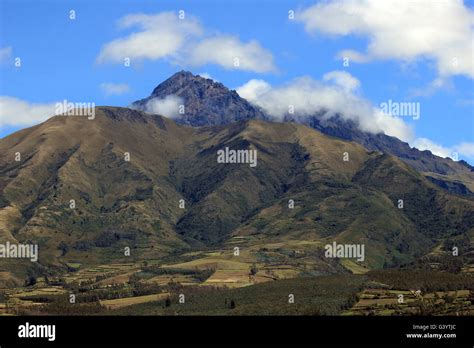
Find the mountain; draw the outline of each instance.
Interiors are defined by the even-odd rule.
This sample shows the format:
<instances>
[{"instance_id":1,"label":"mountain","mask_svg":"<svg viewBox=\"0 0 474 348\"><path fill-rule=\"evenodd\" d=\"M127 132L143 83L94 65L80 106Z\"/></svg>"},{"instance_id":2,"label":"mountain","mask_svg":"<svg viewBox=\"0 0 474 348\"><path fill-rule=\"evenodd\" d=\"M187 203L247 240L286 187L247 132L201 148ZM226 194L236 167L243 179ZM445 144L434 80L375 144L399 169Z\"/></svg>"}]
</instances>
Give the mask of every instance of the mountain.
<instances>
[{"instance_id":1,"label":"mountain","mask_svg":"<svg viewBox=\"0 0 474 348\"><path fill-rule=\"evenodd\" d=\"M189 72L182 71L175 74L155 88L149 97L142 99L131 104L131 107L143 111L148 111L148 103L153 100L161 100L171 95L181 98L186 111L175 120L179 123L194 126L217 125L226 124L242 120L253 119L265 119L267 118L262 111L239 96L236 91L228 89L222 84Z\"/></svg>"},{"instance_id":2,"label":"mountain","mask_svg":"<svg viewBox=\"0 0 474 348\"><path fill-rule=\"evenodd\" d=\"M423 151L410 147L409 144L402 141L395 137L381 133L377 134L373 134L361 131L353 121L343 119L339 117L335 117L327 120L322 120L316 117L311 117L306 122L307 125L328 135L333 136L350 141L354 141L362 145L369 150L378 151L396 156L418 171L423 173L430 180L439 186L453 193L465 195L473 195L474 189L474 168L464 161L460 161L456 162L449 158L444 158L434 155L428 150Z\"/></svg>"},{"instance_id":3,"label":"mountain","mask_svg":"<svg viewBox=\"0 0 474 348\"><path fill-rule=\"evenodd\" d=\"M316 115L299 121L325 134L342 139L359 143L367 149L393 155L399 158L424 175L435 184L452 193L464 195L474 195L474 168L463 161L456 162L448 158L442 158L434 155L429 151L421 151L396 138L382 133L374 134L361 131L353 121L337 117L323 120ZM147 112L147 103L154 99L162 100L168 96L173 95L182 98L186 111L175 120L179 123L194 126L221 125L249 119L258 119L271 120L272 118L242 98L234 91L228 89L220 83L195 75L190 72L181 71L175 74L155 88L149 97L132 103L131 107ZM290 118L285 121L295 121Z\"/></svg>"},{"instance_id":4,"label":"mountain","mask_svg":"<svg viewBox=\"0 0 474 348\"><path fill-rule=\"evenodd\" d=\"M428 254L446 241L467 236L472 239L474 231L474 201L446 192L395 156L368 150L359 144L328 136L306 126L293 123L278 123L261 120L246 120L224 125L197 127L180 125L168 118L125 108L98 107L93 120L76 116L56 116L39 125L19 131L0 140L0 217L0 240L15 243L38 243L40 252L39 263L7 259L1 261L0 280L20 278L32 272L40 274L64 270L70 262L92 267L98 264L162 259L187 252L212 249L229 250L238 245L247 256L264 262L283 263L287 254L296 252L288 246L297 241L306 254L297 261L305 266L305 272L320 274L345 272L343 265L322 256L322 245L333 242L366 244L366 258L362 266L369 268L408 263ZM218 150L257 150L257 165L253 167L247 163L218 163ZM126 247L131 248L131 256L123 255ZM400 198L405 202L402 210L397 207ZM288 207L291 199L295 208Z\"/></svg>"}]
</instances>

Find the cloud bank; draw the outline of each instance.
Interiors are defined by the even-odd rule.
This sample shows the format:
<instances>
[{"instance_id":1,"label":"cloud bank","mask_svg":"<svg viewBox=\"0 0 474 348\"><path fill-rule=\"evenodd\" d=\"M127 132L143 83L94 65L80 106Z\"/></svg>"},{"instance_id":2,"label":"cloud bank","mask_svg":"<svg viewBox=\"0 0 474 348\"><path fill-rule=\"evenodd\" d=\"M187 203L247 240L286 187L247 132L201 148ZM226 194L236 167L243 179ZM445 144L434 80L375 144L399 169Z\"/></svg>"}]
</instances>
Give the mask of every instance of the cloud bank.
<instances>
[{"instance_id":1,"label":"cloud bank","mask_svg":"<svg viewBox=\"0 0 474 348\"><path fill-rule=\"evenodd\" d=\"M455 154L461 155L469 158L474 159L474 143L465 142L455 145L451 147L446 147L438 144L429 139L425 138L417 138L410 144L420 150L428 150L436 155L444 158L448 157L452 158L455 157Z\"/></svg>"},{"instance_id":2,"label":"cloud bank","mask_svg":"<svg viewBox=\"0 0 474 348\"><path fill-rule=\"evenodd\" d=\"M437 156L453 158L455 153L469 158L474 159L474 143L465 142L449 147L442 146L427 138L417 138L414 131L402 118L385 113L378 107L373 105L359 94L360 81L350 74L344 71L331 71L324 75L321 80L315 80L309 77L300 77L281 86L273 86L261 79L253 79L236 89L238 94L252 103L260 107L277 121L282 121L288 115L300 120L317 114L319 118L327 119L337 115L343 118L356 122L361 130L370 133L384 133L398 138L421 150L429 150ZM294 113L290 115L290 108Z\"/></svg>"},{"instance_id":3,"label":"cloud bank","mask_svg":"<svg viewBox=\"0 0 474 348\"><path fill-rule=\"evenodd\" d=\"M178 16L172 12L164 12L152 15L138 14L133 14L125 16L118 21L118 25L119 29L137 28L137 31L127 36L116 39L104 45L97 59L98 63L112 62L113 63L121 63L127 58L141 60L154 60L175 55L179 49L183 47L186 40L193 36L202 34L202 28L196 19L188 17L186 20L179 20Z\"/></svg>"},{"instance_id":4,"label":"cloud bank","mask_svg":"<svg viewBox=\"0 0 474 348\"><path fill-rule=\"evenodd\" d=\"M186 56L187 63L196 66L201 66L207 64L214 64L219 65L227 69L233 69L251 71L258 73L262 73L274 71L273 57L271 53L260 46L258 42L254 40L246 43L241 42L237 37L226 35L219 35L221 36L206 39L199 42L191 48L189 56Z\"/></svg>"},{"instance_id":5,"label":"cloud bank","mask_svg":"<svg viewBox=\"0 0 474 348\"><path fill-rule=\"evenodd\" d=\"M0 96L0 127L7 126L27 126L43 122L55 114L56 107L56 102L43 104L32 103L16 98L8 96Z\"/></svg>"},{"instance_id":6,"label":"cloud bank","mask_svg":"<svg viewBox=\"0 0 474 348\"><path fill-rule=\"evenodd\" d=\"M421 0L413 1L385 0L336 0L329 2L320 2L301 11L296 14L296 19L303 24L307 32L312 33L318 32L338 36L357 35L368 39L368 45L364 54L347 48L339 53L339 57L347 57L353 61L363 63L371 60L390 59L409 61L426 58L436 63L438 74L442 77L448 77L454 75L463 75L474 79L474 64L472 49L474 42L474 11L465 6L462 0L442 1Z\"/></svg>"},{"instance_id":7,"label":"cloud bank","mask_svg":"<svg viewBox=\"0 0 474 348\"><path fill-rule=\"evenodd\" d=\"M152 15L140 14L131 14L120 19L118 23L120 29L135 29L135 32L107 43L103 46L97 58L97 62L101 64L109 62L114 63L123 63L126 58L139 61L165 59L175 64L186 66L202 66L208 64L215 64L228 69L250 71L260 73L272 72L276 70L272 54L261 46L257 41L241 42L238 37L225 34L208 34L208 30L203 27L195 17L186 14L181 20L179 15L173 12L164 12Z\"/></svg>"},{"instance_id":8,"label":"cloud bank","mask_svg":"<svg viewBox=\"0 0 474 348\"><path fill-rule=\"evenodd\" d=\"M413 140L414 136L412 129L400 118L382 112L380 108L373 106L370 102L359 95L360 81L345 71L333 71L324 75L322 81L316 80L309 77L301 77L281 86L274 87L262 80L251 80L237 89L238 94L252 103L260 107L277 120L282 120L289 115L300 119L322 113L321 117L325 119L338 115L344 119L349 119L355 121L361 130L371 133L378 133L383 132L405 141Z\"/></svg>"}]
</instances>

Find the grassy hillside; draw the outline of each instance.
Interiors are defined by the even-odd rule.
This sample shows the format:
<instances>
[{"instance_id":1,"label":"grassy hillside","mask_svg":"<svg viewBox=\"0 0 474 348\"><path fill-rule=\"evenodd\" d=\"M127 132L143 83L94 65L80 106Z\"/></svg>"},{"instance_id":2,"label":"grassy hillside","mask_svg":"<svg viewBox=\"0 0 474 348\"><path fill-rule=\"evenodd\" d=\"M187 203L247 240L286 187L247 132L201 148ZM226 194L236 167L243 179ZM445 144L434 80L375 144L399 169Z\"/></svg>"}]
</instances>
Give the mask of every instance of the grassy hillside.
<instances>
[{"instance_id":1,"label":"grassy hillside","mask_svg":"<svg viewBox=\"0 0 474 348\"><path fill-rule=\"evenodd\" d=\"M444 241L461 236L471 238L474 230L474 202L445 192L397 158L368 151L358 144L330 137L302 125L251 120L221 126L194 128L178 125L169 119L124 108L101 107L96 109L96 119L56 116L40 125L18 132L0 140L0 175L0 237L6 241L39 243L41 261L36 265L8 261L1 266L2 282L12 284L29 276L55 275L75 269L93 267L99 264L165 260L172 256L178 261L186 252L216 250L229 258L237 245L248 259L242 262L248 270L248 263L256 262L267 267L269 274L282 265L291 268L284 277L352 272L363 273L370 269L408 264L427 254ZM324 244L333 243L364 244L366 253L364 261L328 259L323 256ZM258 165L217 163L217 150L225 148L258 150ZM405 202L402 210L397 207L399 198ZM123 252L130 247L130 257ZM22 156L15 162L17 152Z\"/></svg>"}]
</instances>

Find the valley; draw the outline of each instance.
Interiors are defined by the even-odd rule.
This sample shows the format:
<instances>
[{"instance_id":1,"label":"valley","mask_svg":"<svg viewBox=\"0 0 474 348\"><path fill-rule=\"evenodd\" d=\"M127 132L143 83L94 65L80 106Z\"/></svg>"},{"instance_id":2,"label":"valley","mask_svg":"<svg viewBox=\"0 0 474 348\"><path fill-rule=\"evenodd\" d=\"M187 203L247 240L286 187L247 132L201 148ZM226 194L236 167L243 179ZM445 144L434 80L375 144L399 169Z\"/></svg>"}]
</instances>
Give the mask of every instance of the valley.
<instances>
[{"instance_id":1,"label":"valley","mask_svg":"<svg viewBox=\"0 0 474 348\"><path fill-rule=\"evenodd\" d=\"M333 268L322 267L323 261L318 264L311 255L311 250L321 247L321 242L309 241L297 242L263 244L247 248L237 255L231 242L228 249L215 249L204 252L189 252L163 260L152 260L140 262L99 265L91 268L82 268L81 264L56 277L38 277L32 285L0 290L0 315L7 315L171 315L249 315L256 314L279 315L342 315L346 316L369 315L474 315L474 284L472 280L472 269L464 268L458 273L425 270L435 268L435 262L424 265L423 270L408 269L371 271L355 262L345 259L334 263ZM289 295L294 296L294 302L288 303ZM75 300L71 304L72 293ZM184 303L179 302L184 295Z\"/></svg>"}]
</instances>

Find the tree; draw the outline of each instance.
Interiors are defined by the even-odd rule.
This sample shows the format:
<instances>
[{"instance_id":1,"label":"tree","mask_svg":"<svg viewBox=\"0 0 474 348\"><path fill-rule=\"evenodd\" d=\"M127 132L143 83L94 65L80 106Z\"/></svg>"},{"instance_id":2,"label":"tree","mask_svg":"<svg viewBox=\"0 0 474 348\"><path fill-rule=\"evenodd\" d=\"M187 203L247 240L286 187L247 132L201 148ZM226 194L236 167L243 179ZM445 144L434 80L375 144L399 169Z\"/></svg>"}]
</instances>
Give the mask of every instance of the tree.
<instances>
[{"instance_id":1,"label":"tree","mask_svg":"<svg viewBox=\"0 0 474 348\"><path fill-rule=\"evenodd\" d=\"M65 256L67 253L69 249L69 246L63 241L61 241L58 246L58 249L61 250L61 256Z\"/></svg>"},{"instance_id":2,"label":"tree","mask_svg":"<svg viewBox=\"0 0 474 348\"><path fill-rule=\"evenodd\" d=\"M9 296L5 291L1 291L0 294L0 303L6 303L8 301L9 297Z\"/></svg>"},{"instance_id":3,"label":"tree","mask_svg":"<svg viewBox=\"0 0 474 348\"><path fill-rule=\"evenodd\" d=\"M140 277L135 273L133 274L129 277L129 283L132 287L136 287L138 285L136 284L140 282Z\"/></svg>"},{"instance_id":4,"label":"tree","mask_svg":"<svg viewBox=\"0 0 474 348\"><path fill-rule=\"evenodd\" d=\"M254 262L250 268L250 272L249 270L250 275L255 276L257 274L258 270L258 269L255 263Z\"/></svg>"},{"instance_id":5,"label":"tree","mask_svg":"<svg viewBox=\"0 0 474 348\"><path fill-rule=\"evenodd\" d=\"M8 293L4 292L0 292L0 302L5 303L5 312L8 313L9 311L9 301L10 297Z\"/></svg>"},{"instance_id":6,"label":"tree","mask_svg":"<svg viewBox=\"0 0 474 348\"><path fill-rule=\"evenodd\" d=\"M31 275L27 277L25 281L25 286L32 286L36 284L37 282L37 278L35 276Z\"/></svg>"}]
</instances>

